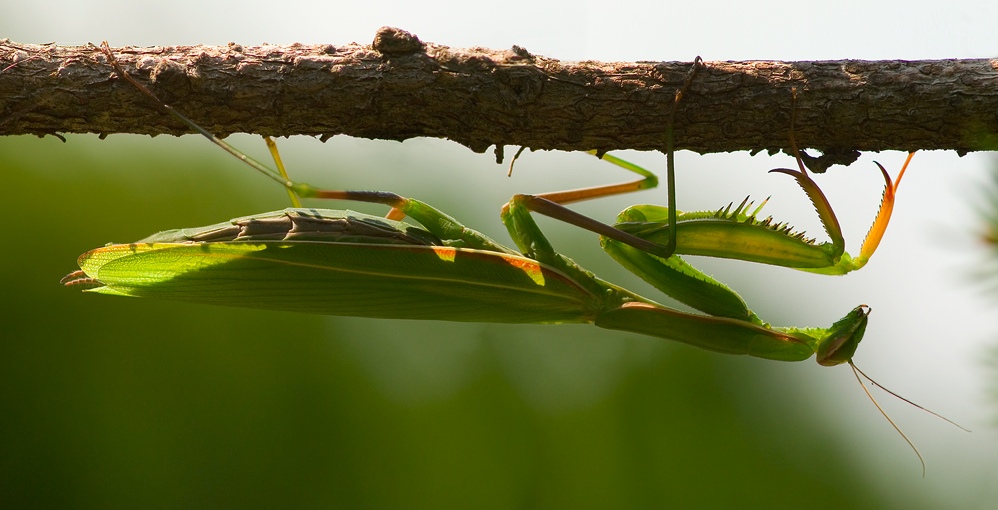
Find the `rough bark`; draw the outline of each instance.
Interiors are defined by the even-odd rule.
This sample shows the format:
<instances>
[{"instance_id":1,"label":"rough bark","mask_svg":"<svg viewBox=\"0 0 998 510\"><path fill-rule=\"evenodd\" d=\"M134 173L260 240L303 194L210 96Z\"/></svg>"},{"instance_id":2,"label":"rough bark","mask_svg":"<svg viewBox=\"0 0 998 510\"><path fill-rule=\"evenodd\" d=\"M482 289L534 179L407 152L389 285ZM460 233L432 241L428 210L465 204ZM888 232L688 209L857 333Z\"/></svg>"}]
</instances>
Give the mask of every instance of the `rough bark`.
<instances>
[{"instance_id":1,"label":"rough bark","mask_svg":"<svg viewBox=\"0 0 998 510\"><path fill-rule=\"evenodd\" d=\"M218 135L246 132L275 136L304 135L327 137L338 135L397 140L425 136L451 139L477 152L509 145L558 150L615 149L661 150L675 90L687 76L691 62L564 62L535 55L515 46L510 50L458 49L424 42L403 31L386 27L378 31L372 44L264 46L113 48L115 55L129 73L147 84L159 97ZM921 61L707 62L682 100L675 121L676 147L701 152L780 150L788 146L792 88L798 88L796 135L799 145L829 152L831 160L848 160L855 151L944 149L962 152L995 148L998 129L998 59ZM116 76L98 48L21 44L0 39L0 134L116 133L179 134L192 132Z\"/></svg>"}]
</instances>

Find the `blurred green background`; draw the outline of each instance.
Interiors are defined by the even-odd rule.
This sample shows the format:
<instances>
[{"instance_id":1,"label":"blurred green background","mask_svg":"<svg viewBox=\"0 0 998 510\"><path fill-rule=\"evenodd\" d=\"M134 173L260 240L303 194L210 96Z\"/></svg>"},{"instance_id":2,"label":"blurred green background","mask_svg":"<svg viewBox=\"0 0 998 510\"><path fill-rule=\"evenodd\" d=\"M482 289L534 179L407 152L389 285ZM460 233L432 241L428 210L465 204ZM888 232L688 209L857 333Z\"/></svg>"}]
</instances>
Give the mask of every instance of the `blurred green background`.
<instances>
[{"instance_id":1,"label":"blurred green background","mask_svg":"<svg viewBox=\"0 0 998 510\"><path fill-rule=\"evenodd\" d=\"M754 309L773 324L826 325L860 302L875 309L856 363L886 386L975 430L969 435L879 393L877 397L927 457L928 475L923 480L917 459L866 399L847 370L718 355L662 341L579 326L507 326L330 318L87 295L57 285L81 252L108 242L128 242L165 228L195 226L286 206L286 195L199 138L72 135L65 144L54 138L0 138L0 211L7 220L0 253L3 287L0 321L0 506L7 508L427 507L926 508L994 508L998 478L993 354L998 342L993 300L983 293L972 270L985 264L988 249L976 241L984 226L974 212L991 161L986 155L918 154L902 188L894 223L871 266L846 278L829 278L746 264L697 261L739 290ZM828 30L792 17L793 2L666 12L661 5L511 3L501 12L473 10L457 18L433 12L454 6L386 3L357 12L308 3L240 4L238 21L220 4L175 2L162 10L98 2L79 7L40 3L1 23L4 36L20 42L144 44L368 41L380 24L398 25L429 41L458 46L522 46L545 56L565 59L642 60L777 58L781 59L978 57L993 54L986 23L998 11L956 1L940 14L937 4L900 4L800 14L826 19ZM581 154L527 153L511 180L492 159L442 141L375 142L338 137L324 144L306 138L279 142L293 175L325 187L386 189L426 200L498 239L506 240L497 209L511 194L589 185L622 177ZM787 157L679 154L681 207L711 209L746 196L774 196L769 213L818 234L817 219L793 182L764 172L787 163ZM855 250L871 222L881 190L869 155L857 164L820 178ZM600 253L594 236L546 221L554 245L605 278L652 296L656 294ZM608 219L629 203L664 201L664 190L579 205L581 212ZM259 138L234 135L229 141L262 158L266 154ZM664 169L660 154L624 154L649 168ZM780 13L764 30L747 22L761 12ZM904 155L880 154L876 158L895 174ZM109 8L120 16L159 22L134 26L110 20ZM693 22L707 14L715 25Z\"/></svg>"}]
</instances>

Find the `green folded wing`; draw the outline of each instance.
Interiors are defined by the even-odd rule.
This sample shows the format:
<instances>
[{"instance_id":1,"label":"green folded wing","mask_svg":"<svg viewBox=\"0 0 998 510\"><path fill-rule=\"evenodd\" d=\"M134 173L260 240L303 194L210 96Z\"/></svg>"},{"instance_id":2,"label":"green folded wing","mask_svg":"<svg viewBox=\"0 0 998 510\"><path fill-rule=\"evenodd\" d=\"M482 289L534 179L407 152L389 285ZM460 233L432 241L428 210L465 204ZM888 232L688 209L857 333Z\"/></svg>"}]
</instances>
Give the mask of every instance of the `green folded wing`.
<instances>
[{"instance_id":1,"label":"green folded wing","mask_svg":"<svg viewBox=\"0 0 998 510\"><path fill-rule=\"evenodd\" d=\"M590 322L602 304L599 298L557 270L527 258L493 252L437 246L380 245L357 243L295 242L263 242L166 243L111 245L82 254L78 263L85 274L98 282L91 292L142 297L152 297L202 303L347 316L479 322L536 323Z\"/></svg>"}]
</instances>

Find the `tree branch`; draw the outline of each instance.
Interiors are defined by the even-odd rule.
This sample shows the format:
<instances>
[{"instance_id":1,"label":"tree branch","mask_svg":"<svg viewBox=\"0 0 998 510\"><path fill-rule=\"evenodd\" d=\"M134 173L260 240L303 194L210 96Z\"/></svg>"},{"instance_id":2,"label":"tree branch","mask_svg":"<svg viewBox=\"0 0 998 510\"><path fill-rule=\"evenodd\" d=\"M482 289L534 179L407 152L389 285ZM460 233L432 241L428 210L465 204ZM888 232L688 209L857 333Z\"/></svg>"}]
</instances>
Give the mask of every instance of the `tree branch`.
<instances>
[{"instance_id":1,"label":"tree branch","mask_svg":"<svg viewBox=\"0 0 998 510\"><path fill-rule=\"evenodd\" d=\"M113 48L124 68L147 84L159 97L215 133L248 132L274 136L305 135L328 137L342 133L358 137L400 140L419 136L449 138L478 152L505 145L564 150L663 149L666 123L675 93L690 69L690 62L564 62L534 55L516 46L509 50L459 49L424 42L403 31L386 27L378 31L373 44L264 46ZM848 159L854 151L944 149L962 152L995 148L998 129L998 59L920 61L706 62L683 99L676 117L676 148L702 152L778 150L788 146L792 87L799 89L796 133L798 144ZM165 114L130 85L117 78L98 48L19 44L0 39L0 135L76 133L187 134L190 130Z\"/></svg>"}]
</instances>

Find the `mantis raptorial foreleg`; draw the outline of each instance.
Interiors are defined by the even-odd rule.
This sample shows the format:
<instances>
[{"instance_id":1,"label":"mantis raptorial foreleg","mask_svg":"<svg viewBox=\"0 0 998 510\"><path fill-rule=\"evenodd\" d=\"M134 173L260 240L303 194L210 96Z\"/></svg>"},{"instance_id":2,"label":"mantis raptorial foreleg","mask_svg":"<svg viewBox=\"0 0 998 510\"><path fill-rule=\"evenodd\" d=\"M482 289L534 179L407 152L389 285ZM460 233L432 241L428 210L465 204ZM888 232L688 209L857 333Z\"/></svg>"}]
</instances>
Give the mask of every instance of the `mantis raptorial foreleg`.
<instances>
[{"instance_id":1,"label":"mantis raptorial foreleg","mask_svg":"<svg viewBox=\"0 0 998 510\"><path fill-rule=\"evenodd\" d=\"M756 218L762 206L753 209L747 199L734 209L730 206L716 211L677 213L674 201L666 207L651 205L631 206L619 215L613 229L603 223L599 228L573 218L565 221L602 234L604 247L622 243L660 258L667 258L664 253L674 253L735 259L793 268L810 272L835 275L848 273L864 266L876 250L885 232L893 210L897 188L914 153L909 154L895 182L881 165L876 163L885 180L885 189L879 210L858 255L854 258L844 251L845 243L839 223L826 197L807 172L794 140L792 115L789 139L799 170L781 168L772 171L793 176L813 204L830 239L828 243L816 244L784 223L773 223L771 218ZM557 207L548 205L547 200L556 202L571 194L554 193L534 196L518 195L510 202L520 204L536 212L563 219L569 214ZM628 169L636 166L606 157L612 162ZM611 248L623 257L626 250ZM586 198L599 196L592 189Z\"/></svg>"}]
</instances>

